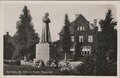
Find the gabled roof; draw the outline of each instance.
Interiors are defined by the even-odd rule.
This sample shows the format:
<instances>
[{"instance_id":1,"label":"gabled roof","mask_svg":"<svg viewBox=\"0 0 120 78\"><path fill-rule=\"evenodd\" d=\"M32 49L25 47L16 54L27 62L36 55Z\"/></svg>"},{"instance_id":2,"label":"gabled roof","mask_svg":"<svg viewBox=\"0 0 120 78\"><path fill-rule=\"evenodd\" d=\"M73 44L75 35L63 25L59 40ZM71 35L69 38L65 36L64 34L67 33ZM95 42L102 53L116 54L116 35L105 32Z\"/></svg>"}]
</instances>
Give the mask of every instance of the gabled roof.
<instances>
[{"instance_id":1,"label":"gabled roof","mask_svg":"<svg viewBox=\"0 0 120 78\"><path fill-rule=\"evenodd\" d=\"M87 19L81 14L72 22L70 23L72 23L78 20L80 21L78 22L88 22L89 23L89 21L87 21Z\"/></svg>"},{"instance_id":2,"label":"gabled roof","mask_svg":"<svg viewBox=\"0 0 120 78\"><path fill-rule=\"evenodd\" d=\"M80 24L84 23L84 25L89 25L89 21L85 20L87 19L85 18L84 17L81 13L75 20L70 23L70 30L72 35L74 32L74 27L77 21L79 21L79 23L82 23ZM63 32L64 28L63 30L64 27L63 27L59 34L60 35L62 35L64 31Z\"/></svg>"}]
</instances>

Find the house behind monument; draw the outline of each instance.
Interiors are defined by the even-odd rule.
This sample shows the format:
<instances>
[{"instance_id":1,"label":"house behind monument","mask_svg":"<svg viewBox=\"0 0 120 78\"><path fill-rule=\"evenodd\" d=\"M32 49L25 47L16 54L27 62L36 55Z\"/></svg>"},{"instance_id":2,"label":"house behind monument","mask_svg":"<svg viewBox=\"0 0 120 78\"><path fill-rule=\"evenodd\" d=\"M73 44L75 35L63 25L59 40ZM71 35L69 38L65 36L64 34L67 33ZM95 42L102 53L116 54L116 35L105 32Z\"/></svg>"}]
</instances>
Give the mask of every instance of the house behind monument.
<instances>
[{"instance_id":1,"label":"house behind monument","mask_svg":"<svg viewBox=\"0 0 120 78\"><path fill-rule=\"evenodd\" d=\"M79 40L78 44L80 44L78 54L78 59L82 57L94 56L96 52L97 38L98 29L97 24L97 19L94 19L94 23L90 23L82 14L77 14L75 15L76 19L75 20L71 22L69 28L70 26L70 30L72 45L69 53L67 53L67 59L69 60L73 60L73 59L75 56L75 51L76 49L75 50L76 41L76 37L79 35ZM55 48L56 46L56 52L58 52L54 54L56 54L56 58L60 60L64 59L64 53L62 49L62 44L61 44L63 36L64 29L62 29L59 34L60 40L54 42ZM78 32L78 35L77 34Z\"/></svg>"}]
</instances>

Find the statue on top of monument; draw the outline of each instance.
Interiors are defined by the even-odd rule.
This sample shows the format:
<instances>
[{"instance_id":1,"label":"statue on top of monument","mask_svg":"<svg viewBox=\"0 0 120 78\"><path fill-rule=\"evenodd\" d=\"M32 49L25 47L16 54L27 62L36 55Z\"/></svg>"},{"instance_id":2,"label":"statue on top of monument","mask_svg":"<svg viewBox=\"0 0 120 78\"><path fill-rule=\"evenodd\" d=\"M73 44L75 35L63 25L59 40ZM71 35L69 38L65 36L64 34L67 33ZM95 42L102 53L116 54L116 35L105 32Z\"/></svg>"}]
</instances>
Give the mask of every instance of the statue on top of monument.
<instances>
[{"instance_id":1,"label":"statue on top of monument","mask_svg":"<svg viewBox=\"0 0 120 78\"><path fill-rule=\"evenodd\" d=\"M50 23L51 22L48 16L49 16L49 13L47 12L46 11L45 15L42 20L44 21L42 22Z\"/></svg>"},{"instance_id":2,"label":"statue on top of monument","mask_svg":"<svg viewBox=\"0 0 120 78\"><path fill-rule=\"evenodd\" d=\"M42 19L43 23L42 34L41 39L41 43L51 42L51 37L50 33L49 24L51 22L48 16L49 16L49 13L47 12L46 11L45 16L44 15Z\"/></svg>"}]
</instances>

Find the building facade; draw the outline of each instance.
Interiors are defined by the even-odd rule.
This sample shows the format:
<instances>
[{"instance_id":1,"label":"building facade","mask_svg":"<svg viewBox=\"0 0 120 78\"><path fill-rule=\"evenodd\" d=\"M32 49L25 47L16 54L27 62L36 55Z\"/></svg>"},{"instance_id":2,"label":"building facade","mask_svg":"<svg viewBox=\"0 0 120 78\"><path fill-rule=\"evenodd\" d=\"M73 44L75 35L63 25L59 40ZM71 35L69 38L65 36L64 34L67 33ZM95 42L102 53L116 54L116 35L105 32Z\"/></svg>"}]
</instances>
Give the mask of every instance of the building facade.
<instances>
[{"instance_id":1,"label":"building facade","mask_svg":"<svg viewBox=\"0 0 120 78\"><path fill-rule=\"evenodd\" d=\"M69 27L70 31L72 44L71 46L70 53L67 54L67 59L71 59L69 60L75 59L73 58L77 56L75 56L77 53L78 60L80 56L81 57L85 57L94 55L96 51L97 43L97 34L98 32L97 21L98 20L94 19L94 23L91 23L88 21L86 19L83 15L79 14L77 14L75 15L76 19L75 20L71 22ZM57 56L59 59L63 59L64 57L64 53L63 53L61 45L63 33L64 32L63 30L65 29L62 29L59 34L60 38L59 42L56 43L57 49ZM78 48L75 47L78 46Z\"/></svg>"},{"instance_id":2,"label":"building facade","mask_svg":"<svg viewBox=\"0 0 120 78\"><path fill-rule=\"evenodd\" d=\"M4 58L4 60L11 60L12 59L15 48L13 44L13 37L9 35L9 32L8 32L3 36L4 44L3 48L4 54L3 52Z\"/></svg>"}]
</instances>

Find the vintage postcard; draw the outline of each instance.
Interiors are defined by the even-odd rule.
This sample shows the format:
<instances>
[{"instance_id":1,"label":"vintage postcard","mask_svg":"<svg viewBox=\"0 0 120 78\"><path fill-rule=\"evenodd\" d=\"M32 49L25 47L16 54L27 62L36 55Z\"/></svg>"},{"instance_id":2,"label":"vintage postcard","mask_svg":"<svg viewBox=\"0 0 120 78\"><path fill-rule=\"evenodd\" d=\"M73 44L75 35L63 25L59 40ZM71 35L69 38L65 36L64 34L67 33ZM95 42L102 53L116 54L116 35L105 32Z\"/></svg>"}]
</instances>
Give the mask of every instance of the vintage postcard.
<instances>
[{"instance_id":1,"label":"vintage postcard","mask_svg":"<svg viewBox=\"0 0 120 78\"><path fill-rule=\"evenodd\" d=\"M1 54L1 75L0 77L7 78L27 77L32 78L53 77L57 78L58 77L73 77L77 78L78 77L85 78L89 77L94 78L98 77L105 78L119 78L119 47L119 35L118 37L119 29L119 22L120 10L119 12L120 2L118 1L1 1L0 5L1 23L1 34L3 38L1 48L2 49Z\"/></svg>"}]
</instances>

